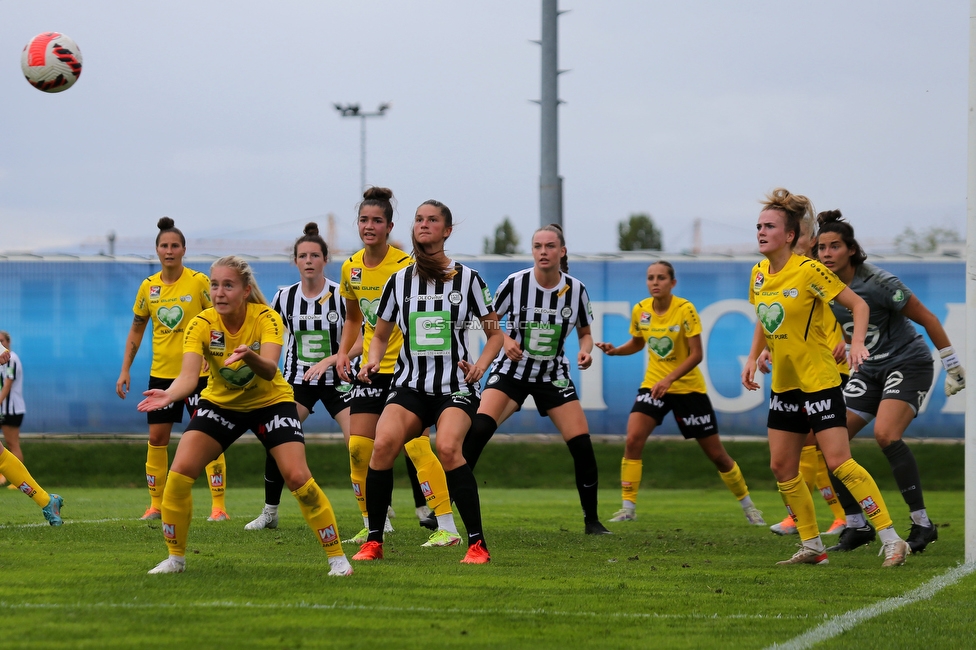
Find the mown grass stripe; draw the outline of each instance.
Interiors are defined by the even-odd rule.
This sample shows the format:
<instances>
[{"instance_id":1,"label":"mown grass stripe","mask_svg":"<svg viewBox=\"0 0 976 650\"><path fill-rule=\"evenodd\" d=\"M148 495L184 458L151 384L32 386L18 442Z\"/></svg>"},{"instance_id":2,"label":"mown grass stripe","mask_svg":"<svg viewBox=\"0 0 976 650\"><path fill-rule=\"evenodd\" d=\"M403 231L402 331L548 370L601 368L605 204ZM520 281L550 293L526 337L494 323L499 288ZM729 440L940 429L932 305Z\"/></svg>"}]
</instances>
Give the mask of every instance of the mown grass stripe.
<instances>
[{"instance_id":1,"label":"mown grass stripe","mask_svg":"<svg viewBox=\"0 0 976 650\"><path fill-rule=\"evenodd\" d=\"M845 632L870 619L920 601L929 599L943 589L954 584L969 574L976 570L976 562L957 566L943 574L933 578L919 587L900 596L886 599L864 608L849 611L828 621L785 643L769 646L768 650L803 650L828 640Z\"/></svg>"}]
</instances>

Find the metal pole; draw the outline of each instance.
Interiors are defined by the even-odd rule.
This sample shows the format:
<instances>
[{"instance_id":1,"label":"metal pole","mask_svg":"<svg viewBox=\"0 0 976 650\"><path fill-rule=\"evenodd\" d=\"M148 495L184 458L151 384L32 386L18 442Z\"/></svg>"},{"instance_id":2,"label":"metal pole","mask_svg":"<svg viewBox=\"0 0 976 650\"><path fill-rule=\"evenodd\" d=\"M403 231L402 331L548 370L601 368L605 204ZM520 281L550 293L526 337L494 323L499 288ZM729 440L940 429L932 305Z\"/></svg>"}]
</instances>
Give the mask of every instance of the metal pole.
<instances>
[{"instance_id":1,"label":"metal pole","mask_svg":"<svg viewBox=\"0 0 976 650\"><path fill-rule=\"evenodd\" d=\"M541 115L540 214L540 223L543 227L551 222L562 226L562 180L558 172L558 85L558 17L561 12L558 9L558 0L542 0L541 77L541 93L540 97Z\"/></svg>"},{"instance_id":2,"label":"metal pole","mask_svg":"<svg viewBox=\"0 0 976 650\"><path fill-rule=\"evenodd\" d=\"M976 0L970 0L968 135L967 202L966 285L966 365L972 373L976 373ZM976 563L976 386L970 386L966 391L964 471L965 483L965 563Z\"/></svg>"},{"instance_id":3,"label":"metal pole","mask_svg":"<svg viewBox=\"0 0 976 650\"><path fill-rule=\"evenodd\" d=\"M366 186L366 115L360 115L361 123L361 143L360 141L361 149L361 191L365 192Z\"/></svg>"}]
</instances>

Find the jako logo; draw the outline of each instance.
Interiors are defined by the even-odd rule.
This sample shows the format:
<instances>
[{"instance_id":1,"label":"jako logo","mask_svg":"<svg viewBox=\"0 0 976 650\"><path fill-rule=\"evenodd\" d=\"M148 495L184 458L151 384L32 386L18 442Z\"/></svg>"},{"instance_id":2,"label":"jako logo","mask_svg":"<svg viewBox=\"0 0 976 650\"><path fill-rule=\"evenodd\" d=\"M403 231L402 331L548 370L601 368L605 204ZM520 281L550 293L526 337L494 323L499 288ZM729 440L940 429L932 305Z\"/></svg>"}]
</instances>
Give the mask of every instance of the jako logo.
<instances>
[{"instance_id":1,"label":"jako logo","mask_svg":"<svg viewBox=\"0 0 976 650\"><path fill-rule=\"evenodd\" d=\"M804 407L804 411L809 414L823 413L829 411L831 407L831 402L830 398L825 400L821 400L817 402L805 402Z\"/></svg>"},{"instance_id":2,"label":"jako logo","mask_svg":"<svg viewBox=\"0 0 976 650\"><path fill-rule=\"evenodd\" d=\"M163 523L162 526L164 537L167 539L175 539L176 536L175 531L175 524L171 524Z\"/></svg>"},{"instance_id":3,"label":"jako logo","mask_svg":"<svg viewBox=\"0 0 976 650\"><path fill-rule=\"evenodd\" d=\"M711 420L711 415L697 416L692 415L686 418L682 418L683 424L690 426L701 426L705 425L710 424Z\"/></svg>"},{"instance_id":4,"label":"jako logo","mask_svg":"<svg viewBox=\"0 0 976 650\"><path fill-rule=\"evenodd\" d=\"M333 544L337 541L337 537L334 524L327 527L317 530L318 535L322 544L327 545Z\"/></svg>"},{"instance_id":5,"label":"jako logo","mask_svg":"<svg viewBox=\"0 0 976 650\"><path fill-rule=\"evenodd\" d=\"M423 481L420 485L423 494L428 501L433 497L433 493L428 481Z\"/></svg>"},{"instance_id":6,"label":"jako logo","mask_svg":"<svg viewBox=\"0 0 976 650\"><path fill-rule=\"evenodd\" d=\"M147 474L146 477L148 487L153 488L156 486L156 476Z\"/></svg>"},{"instance_id":7,"label":"jako logo","mask_svg":"<svg viewBox=\"0 0 976 650\"><path fill-rule=\"evenodd\" d=\"M879 507L871 496L869 496L859 502L861 507L868 516L870 516L878 511L879 511Z\"/></svg>"},{"instance_id":8,"label":"jako logo","mask_svg":"<svg viewBox=\"0 0 976 650\"><path fill-rule=\"evenodd\" d=\"M199 409L196 414L197 417L204 417L216 421L229 430L234 430L237 426L211 409Z\"/></svg>"},{"instance_id":9,"label":"jako logo","mask_svg":"<svg viewBox=\"0 0 976 650\"><path fill-rule=\"evenodd\" d=\"M780 400L778 395L772 395L770 402L770 410L795 413L799 412L799 404L792 404L784 403Z\"/></svg>"}]
</instances>

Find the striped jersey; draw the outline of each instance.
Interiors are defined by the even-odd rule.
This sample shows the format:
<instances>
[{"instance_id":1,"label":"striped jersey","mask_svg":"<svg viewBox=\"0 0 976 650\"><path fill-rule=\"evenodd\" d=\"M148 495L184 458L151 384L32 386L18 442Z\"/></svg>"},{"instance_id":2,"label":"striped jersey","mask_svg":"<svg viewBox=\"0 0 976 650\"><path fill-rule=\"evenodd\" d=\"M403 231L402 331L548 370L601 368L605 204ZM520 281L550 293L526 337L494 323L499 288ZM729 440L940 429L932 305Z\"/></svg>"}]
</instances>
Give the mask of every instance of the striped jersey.
<instances>
[{"instance_id":1,"label":"striped jersey","mask_svg":"<svg viewBox=\"0 0 976 650\"><path fill-rule=\"evenodd\" d=\"M326 278L324 288L320 294L309 300L303 293L300 282L278 290L270 305L281 317L285 327L285 350L283 376L291 384L327 385L340 385L340 381L333 366L320 378L307 381L303 379L305 371L313 365L338 352L342 328L345 321L345 303L339 296L339 284Z\"/></svg>"},{"instance_id":2,"label":"striped jersey","mask_svg":"<svg viewBox=\"0 0 976 650\"><path fill-rule=\"evenodd\" d=\"M446 282L423 283L415 274L415 268L411 265L395 273L386 283L377 312L378 318L394 323L403 333L403 342L394 372L393 386L410 388L429 395L446 395L458 393L480 394L480 383L465 383L464 373L458 366L460 361L475 362L470 358L467 346L467 330L474 326L473 318L481 319L493 312L491 296L486 284L476 271L459 263L453 263L453 277Z\"/></svg>"},{"instance_id":3,"label":"striped jersey","mask_svg":"<svg viewBox=\"0 0 976 650\"><path fill-rule=\"evenodd\" d=\"M562 274L559 283L551 289L542 288L535 279L533 268L511 274L499 285L495 298L495 306L500 319L508 318L506 328L509 334L519 345L523 353L521 361L510 360L502 350L494 362L491 372L526 381L556 381L569 378L569 365L564 350L565 340L575 327L586 327L590 325L592 314L587 291L582 282L567 274Z\"/></svg>"},{"instance_id":4,"label":"striped jersey","mask_svg":"<svg viewBox=\"0 0 976 650\"><path fill-rule=\"evenodd\" d=\"M7 363L0 366L0 387L11 385L7 396L0 405L0 416L25 414L26 410L23 394L23 367L18 355L10 350L10 357Z\"/></svg>"}]
</instances>

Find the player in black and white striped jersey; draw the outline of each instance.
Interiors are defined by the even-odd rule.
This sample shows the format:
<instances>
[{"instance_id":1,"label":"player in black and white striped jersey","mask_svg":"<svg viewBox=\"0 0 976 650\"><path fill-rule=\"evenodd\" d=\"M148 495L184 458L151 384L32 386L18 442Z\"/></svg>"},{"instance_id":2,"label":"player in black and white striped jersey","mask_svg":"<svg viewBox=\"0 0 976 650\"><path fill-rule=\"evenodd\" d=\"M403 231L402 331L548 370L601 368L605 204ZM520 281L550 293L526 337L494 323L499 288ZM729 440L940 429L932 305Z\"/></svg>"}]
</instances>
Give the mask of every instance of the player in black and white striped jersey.
<instances>
[{"instance_id":1,"label":"player in black and white striped jersey","mask_svg":"<svg viewBox=\"0 0 976 650\"><path fill-rule=\"evenodd\" d=\"M463 454L472 468L497 427L520 408L529 394L533 397L540 415L549 417L561 433L574 460L576 482L584 515L585 534L611 534L599 520L597 512L598 469L589 434L587 421L569 372L569 365L564 349L565 340L575 327L580 345L577 364L582 371L591 366L593 342L590 332L591 315L588 295L582 282L568 274L568 261L562 229L553 223L536 231L532 239L533 267L510 275L496 291L495 304L499 318L507 320L503 351L494 362L478 412L464 441Z\"/></svg>"},{"instance_id":2,"label":"player in black and white striped jersey","mask_svg":"<svg viewBox=\"0 0 976 650\"><path fill-rule=\"evenodd\" d=\"M468 536L468 550L461 563L482 564L491 561L483 536L477 483L461 452L463 439L479 406L480 380L501 347L502 337L488 288L476 271L447 258L443 247L452 230L452 212L439 201L428 200L417 209L413 227L414 264L395 273L386 283L377 313L377 320L368 359L359 372L359 379L367 383L378 370L395 324L403 332L403 341L386 405L377 424L375 444L367 475L366 499L369 522L367 540L353 560L382 560L384 517L392 495L394 460L406 442L420 436L426 427L437 425L436 449L446 474L449 492L457 506ZM482 327L488 339L478 361L472 362L466 345L469 327Z\"/></svg>"},{"instance_id":3,"label":"player in black and white striped jersey","mask_svg":"<svg viewBox=\"0 0 976 650\"><path fill-rule=\"evenodd\" d=\"M293 249L293 260L299 270L301 281L277 291L270 305L281 317L285 327L285 355L283 377L293 388L299 418L303 423L313 411L315 404L320 401L339 425L348 445L349 431L349 403L351 384L341 381L334 367L345 320L345 303L340 297L338 283L325 277L324 268L328 258L328 247L320 235L316 224L312 222L305 225L304 234L296 242ZM246 531L277 527L280 498L285 482L273 457L267 452L265 475L265 505L260 515L244 526ZM352 352L355 357L361 352L362 340L361 335Z\"/></svg>"}]
</instances>

